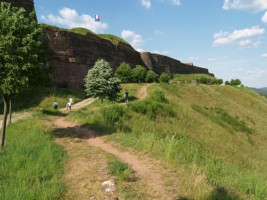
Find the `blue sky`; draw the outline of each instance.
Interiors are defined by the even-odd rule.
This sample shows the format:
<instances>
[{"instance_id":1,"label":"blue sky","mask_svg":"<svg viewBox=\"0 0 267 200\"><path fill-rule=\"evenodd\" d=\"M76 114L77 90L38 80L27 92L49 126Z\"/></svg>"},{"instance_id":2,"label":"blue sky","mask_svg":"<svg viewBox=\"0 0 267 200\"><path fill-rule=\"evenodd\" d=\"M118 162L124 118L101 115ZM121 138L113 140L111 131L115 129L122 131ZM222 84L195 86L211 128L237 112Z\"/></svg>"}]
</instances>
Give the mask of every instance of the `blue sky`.
<instances>
[{"instance_id":1,"label":"blue sky","mask_svg":"<svg viewBox=\"0 0 267 200\"><path fill-rule=\"evenodd\" d=\"M215 74L215 76L224 80L239 78L244 85L251 87L267 87L267 4L267 0L56 0L35 0L35 5L38 21L42 23L50 24L65 28L84 27L96 32L101 33L113 34L123 38L131 44L137 51L147 51L165 55L179 60L182 62L192 62L197 66L208 68L210 72ZM100 22L94 23L94 14L99 14L101 18Z\"/></svg>"}]
</instances>

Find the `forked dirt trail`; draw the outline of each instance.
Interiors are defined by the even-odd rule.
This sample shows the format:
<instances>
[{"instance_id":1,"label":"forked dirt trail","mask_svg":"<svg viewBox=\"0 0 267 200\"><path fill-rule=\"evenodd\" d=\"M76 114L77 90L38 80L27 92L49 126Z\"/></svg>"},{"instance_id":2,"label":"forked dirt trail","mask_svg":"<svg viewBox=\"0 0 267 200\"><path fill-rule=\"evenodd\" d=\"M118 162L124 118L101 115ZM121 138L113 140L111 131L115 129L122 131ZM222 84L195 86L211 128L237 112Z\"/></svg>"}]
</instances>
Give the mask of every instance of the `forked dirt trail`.
<instances>
[{"instance_id":1,"label":"forked dirt trail","mask_svg":"<svg viewBox=\"0 0 267 200\"><path fill-rule=\"evenodd\" d=\"M168 187L165 181L167 169L157 161L152 159L145 155L139 155L135 153L131 150L129 151L121 150L104 141L103 138L99 137L94 131L79 127L79 124L73 122L69 122L65 121L65 116L54 121L55 125L59 128L70 129L76 132L82 133L83 138L87 138L87 144L90 145L90 148L96 148L113 155L129 165L135 173L138 178L139 182L146 187L146 191L152 199L163 199L161 200L175 199L171 194L170 190L175 190L178 188L173 188L173 185ZM137 91L137 99L144 99L147 95L147 89L148 85L145 85ZM93 99L84 102L83 104L82 102L75 108L80 108L93 102ZM172 179L176 179L175 178L170 171L169 175ZM64 144L61 142L62 146Z\"/></svg>"}]
</instances>

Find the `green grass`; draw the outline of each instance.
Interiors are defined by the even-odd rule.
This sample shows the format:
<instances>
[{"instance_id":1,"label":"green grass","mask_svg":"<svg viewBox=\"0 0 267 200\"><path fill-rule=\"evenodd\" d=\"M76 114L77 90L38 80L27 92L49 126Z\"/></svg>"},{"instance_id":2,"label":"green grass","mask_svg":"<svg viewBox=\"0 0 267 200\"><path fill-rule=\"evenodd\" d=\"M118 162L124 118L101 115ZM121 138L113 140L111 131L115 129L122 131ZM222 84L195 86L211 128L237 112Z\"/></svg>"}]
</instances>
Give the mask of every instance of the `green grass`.
<instances>
[{"instance_id":1,"label":"green grass","mask_svg":"<svg viewBox=\"0 0 267 200\"><path fill-rule=\"evenodd\" d=\"M267 123L267 101L260 96L245 89L223 86L189 85L176 85L170 84L166 85L154 84L150 89L148 98L143 101L131 103L121 109L113 106L109 109L120 110L119 114L110 114L116 116L109 139L134 148L147 152L154 157L185 172L185 177L180 177L183 187L187 188L184 196L190 199L260 199L264 199L267 195L267 177L266 173L267 159L266 141ZM71 116L75 119L90 126L97 124L99 128L104 127L106 123L102 111L96 112L89 109L80 114ZM204 178L201 184L196 186L194 178L198 176L202 173ZM169 107L174 115L167 115L163 105ZM104 128L102 134L106 132Z\"/></svg>"},{"instance_id":2,"label":"green grass","mask_svg":"<svg viewBox=\"0 0 267 200\"><path fill-rule=\"evenodd\" d=\"M108 34L99 34L97 35L103 39L107 40L111 42L115 45L118 45L120 43L127 44L125 45L130 45L130 44L121 38L114 35Z\"/></svg>"},{"instance_id":3,"label":"green grass","mask_svg":"<svg viewBox=\"0 0 267 200\"><path fill-rule=\"evenodd\" d=\"M76 27L76 28L69 29L69 31L77 33L82 35L93 34L95 35L96 34L91 31L85 28L80 27Z\"/></svg>"},{"instance_id":4,"label":"green grass","mask_svg":"<svg viewBox=\"0 0 267 200\"><path fill-rule=\"evenodd\" d=\"M45 131L41 121L39 117L34 117L9 125L7 130L6 145L5 149L0 154L0 199L10 200L23 199L59 199L65 191L65 187L62 181L64 152L62 148L55 143L49 132Z\"/></svg>"},{"instance_id":5,"label":"green grass","mask_svg":"<svg viewBox=\"0 0 267 200\"><path fill-rule=\"evenodd\" d=\"M29 93L20 95L13 98L12 99L12 111L15 112L19 112L24 111L28 109L32 110L37 108L48 109L52 109L54 100L57 100L59 105L59 109L65 107L67 103L69 98L72 97L74 101L74 103L76 103L86 98L85 93L83 90L64 88L39 88ZM0 114L3 114L3 104L0 104Z\"/></svg>"},{"instance_id":6,"label":"green grass","mask_svg":"<svg viewBox=\"0 0 267 200\"><path fill-rule=\"evenodd\" d=\"M174 74L173 76L173 80L171 81L175 82L179 81L184 82L191 82L193 80L200 80L202 76L203 77L204 77L211 80L216 78L207 74Z\"/></svg>"},{"instance_id":7,"label":"green grass","mask_svg":"<svg viewBox=\"0 0 267 200\"><path fill-rule=\"evenodd\" d=\"M109 161L108 164L109 169L112 175L116 177L116 178L120 180L125 181L133 179L133 172L129 166L127 164L116 159L113 159Z\"/></svg>"}]
</instances>

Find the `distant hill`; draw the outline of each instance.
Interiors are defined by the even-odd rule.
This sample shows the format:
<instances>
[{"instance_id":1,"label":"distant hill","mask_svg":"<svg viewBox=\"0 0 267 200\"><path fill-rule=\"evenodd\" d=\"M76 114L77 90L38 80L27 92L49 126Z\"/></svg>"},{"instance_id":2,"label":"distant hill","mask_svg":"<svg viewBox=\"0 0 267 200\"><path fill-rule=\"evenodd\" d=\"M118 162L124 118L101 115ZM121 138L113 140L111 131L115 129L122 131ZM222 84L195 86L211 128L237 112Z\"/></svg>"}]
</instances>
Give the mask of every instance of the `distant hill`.
<instances>
[{"instance_id":1,"label":"distant hill","mask_svg":"<svg viewBox=\"0 0 267 200\"><path fill-rule=\"evenodd\" d=\"M264 88L251 88L251 89L260 94L263 95L267 96L267 87L262 87Z\"/></svg>"}]
</instances>

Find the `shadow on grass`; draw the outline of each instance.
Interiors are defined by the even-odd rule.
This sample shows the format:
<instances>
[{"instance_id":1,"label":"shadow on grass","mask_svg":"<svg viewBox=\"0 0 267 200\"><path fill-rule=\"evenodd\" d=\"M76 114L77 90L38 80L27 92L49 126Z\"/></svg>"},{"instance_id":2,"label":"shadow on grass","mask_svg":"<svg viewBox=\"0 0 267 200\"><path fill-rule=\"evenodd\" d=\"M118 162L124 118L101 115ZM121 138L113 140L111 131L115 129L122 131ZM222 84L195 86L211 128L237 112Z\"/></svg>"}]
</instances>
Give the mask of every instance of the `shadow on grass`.
<instances>
[{"instance_id":1,"label":"shadow on grass","mask_svg":"<svg viewBox=\"0 0 267 200\"><path fill-rule=\"evenodd\" d=\"M44 114L52 116L63 116L61 117L68 115L65 113L63 113L57 110L55 110L43 109L42 112Z\"/></svg>"},{"instance_id":2,"label":"shadow on grass","mask_svg":"<svg viewBox=\"0 0 267 200\"><path fill-rule=\"evenodd\" d=\"M96 123L92 124L84 124L79 126L62 128L58 128L54 129L53 133L52 133L55 137L62 138L64 137L82 139L86 139L93 138L101 136L108 135L115 133L118 129L118 127L114 126L98 124L99 123ZM123 127L124 130L130 131L130 128L128 127Z\"/></svg>"},{"instance_id":3,"label":"shadow on grass","mask_svg":"<svg viewBox=\"0 0 267 200\"><path fill-rule=\"evenodd\" d=\"M240 198L234 195L230 192L228 192L225 188L221 187L216 187L211 193L208 199L209 200L241 200Z\"/></svg>"},{"instance_id":4,"label":"shadow on grass","mask_svg":"<svg viewBox=\"0 0 267 200\"><path fill-rule=\"evenodd\" d=\"M129 96L128 98L128 102L132 102L137 100L139 99L134 96ZM124 103L125 101L124 97L122 98L121 98L117 101L120 103Z\"/></svg>"}]
</instances>

